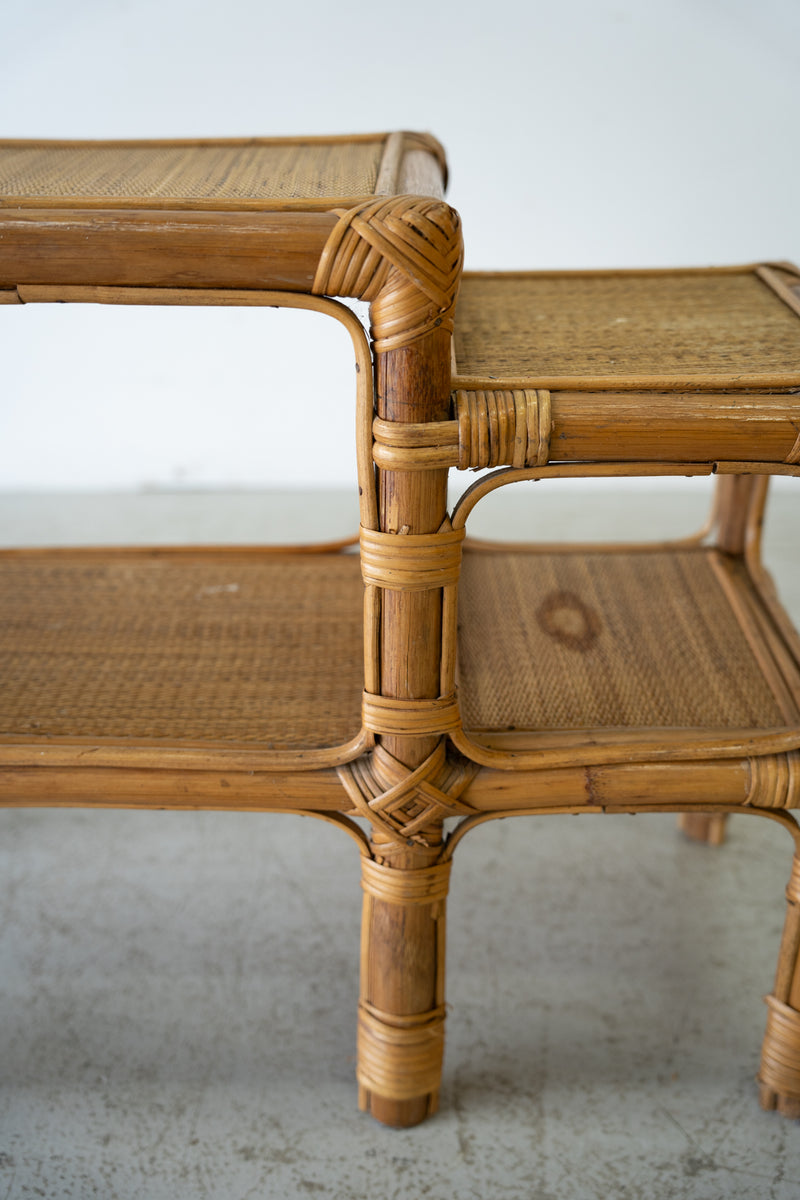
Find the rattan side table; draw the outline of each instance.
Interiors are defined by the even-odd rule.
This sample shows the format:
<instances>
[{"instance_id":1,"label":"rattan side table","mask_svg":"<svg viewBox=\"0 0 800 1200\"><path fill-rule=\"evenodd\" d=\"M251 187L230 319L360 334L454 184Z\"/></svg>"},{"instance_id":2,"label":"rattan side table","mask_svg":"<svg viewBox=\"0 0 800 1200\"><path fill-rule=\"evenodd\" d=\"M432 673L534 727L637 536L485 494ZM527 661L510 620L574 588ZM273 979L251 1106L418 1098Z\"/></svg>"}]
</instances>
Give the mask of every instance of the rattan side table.
<instances>
[{"instance_id":1,"label":"rattan side table","mask_svg":"<svg viewBox=\"0 0 800 1200\"><path fill-rule=\"evenodd\" d=\"M695 536L661 544L535 545L475 542L463 556L458 627L445 633L458 652L461 725L451 736L455 747L485 770L467 794L472 804L497 771L507 772L505 812L678 811L687 834L719 842L727 813L746 810L782 823L794 837L795 857L787 891L788 911L763 1047L759 1081L762 1106L800 1117L800 829L787 810L800 807L800 641L760 560L761 527L770 476L800 474L800 271L787 264L759 264L730 269L464 274L456 326L451 455L490 471L465 492L452 514L453 529L464 529L477 504L494 489L523 480L584 476L717 476L716 501L706 527ZM481 809L455 832L448 851L472 825L489 819L483 795Z\"/></svg>"},{"instance_id":2,"label":"rattan side table","mask_svg":"<svg viewBox=\"0 0 800 1200\"><path fill-rule=\"evenodd\" d=\"M336 772L349 762L367 762L378 739L400 772L410 774L440 746L438 619L441 590L427 585L411 599L381 586L362 587L358 557L341 546L292 553L236 550L6 552L2 555L3 663L0 685L0 800L4 803L304 810L337 822L357 840L366 868L365 972L371 979L361 1004L359 1067L361 1103L384 1122L412 1125L435 1107L442 1050L442 867L430 897L430 876L439 848L372 843L348 816L354 802ZM446 473L383 472L378 500L370 448L373 407L386 419L436 420L448 416L453 307L463 260L458 216L442 199L446 163L440 145L429 135L396 133L353 137L189 142L0 142L0 303L91 302L119 304L288 306L318 310L342 322L352 338L356 364L362 526L377 544L393 530L424 539L446 519ZM372 344L351 311L331 297L355 297L370 301ZM428 635L407 651L420 620Z\"/></svg>"}]
</instances>

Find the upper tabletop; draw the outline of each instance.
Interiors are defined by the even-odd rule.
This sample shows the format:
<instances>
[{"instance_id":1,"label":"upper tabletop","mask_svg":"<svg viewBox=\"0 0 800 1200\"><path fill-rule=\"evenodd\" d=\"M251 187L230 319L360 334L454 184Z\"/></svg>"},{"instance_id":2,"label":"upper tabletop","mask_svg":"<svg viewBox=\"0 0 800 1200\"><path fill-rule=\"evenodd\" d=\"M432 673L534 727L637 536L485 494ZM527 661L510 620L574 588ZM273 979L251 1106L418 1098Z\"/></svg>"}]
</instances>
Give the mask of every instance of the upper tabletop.
<instances>
[{"instance_id":1,"label":"upper tabletop","mask_svg":"<svg viewBox=\"0 0 800 1200\"><path fill-rule=\"evenodd\" d=\"M0 141L0 203L3 207L173 209L228 211L279 210L323 211L335 205L350 204L378 196L410 193L441 196L446 169L443 148L430 134L402 133L357 136L149 141Z\"/></svg>"},{"instance_id":2,"label":"upper tabletop","mask_svg":"<svg viewBox=\"0 0 800 1200\"><path fill-rule=\"evenodd\" d=\"M375 235L384 254L395 244L417 277L420 259L435 253L453 288L458 278L450 279L449 230L439 231L435 217L449 211L442 202L447 167L441 145L429 134L398 132L369 135L176 141L0 141L0 303L65 297L22 292L33 287L97 287L273 290L350 296L354 280L338 269L353 250L353 237L339 254L340 235L333 239L330 253L323 259L335 228L369 209L366 219L392 223L401 208L401 227ZM366 287L362 264L355 269L355 282ZM408 260L407 242L423 241ZM434 303L445 304L433 285Z\"/></svg>"},{"instance_id":3,"label":"upper tabletop","mask_svg":"<svg viewBox=\"0 0 800 1200\"><path fill-rule=\"evenodd\" d=\"M714 269L594 271L465 274L462 281L455 332L456 377L461 386L552 388L592 387L607 390L642 387L663 389L763 387L796 388L800 382L800 272L787 264Z\"/></svg>"}]
</instances>

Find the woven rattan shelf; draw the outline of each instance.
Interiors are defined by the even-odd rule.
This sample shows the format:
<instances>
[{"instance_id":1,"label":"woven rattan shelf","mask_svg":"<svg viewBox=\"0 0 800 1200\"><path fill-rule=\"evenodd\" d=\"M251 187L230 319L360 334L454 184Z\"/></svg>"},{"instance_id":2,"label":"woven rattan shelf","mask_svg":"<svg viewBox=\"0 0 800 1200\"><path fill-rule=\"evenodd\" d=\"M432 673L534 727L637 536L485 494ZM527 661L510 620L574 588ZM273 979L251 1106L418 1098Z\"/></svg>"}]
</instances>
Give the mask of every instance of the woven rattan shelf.
<instances>
[{"instance_id":1,"label":"woven rattan shelf","mask_svg":"<svg viewBox=\"0 0 800 1200\"><path fill-rule=\"evenodd\" d=\"M0 702L0 740L29 747L33 758L42 745L194 747L259 750L268 764L271 751L288 756L340 749L358 738L361 726L362 658L362 590L357 555L347 554L216 551L81 551L0 553L0 650L4 671Z\"/></svg>"},{"instance_id":2,"label":"woven rattan shelf","mask_svg":"<svg viewBox=\"0 0 800 1200\"><path fill-rule=\"evenodd\" d=\"M596 762L601 748L606 757L624 757L643 743L664 742L660 757L685 758L689 750L711 756L748 742L754 749L800 729L800 667L784 643L748 574L713 547L578 550L538 548L508 549L501 544L465 552L460 588L459 625L459 688L465 733L477 746L516 752L510 763L519 762L520 751L555 752L566 745L570 763Z\"/></svg>"}]
</instances>

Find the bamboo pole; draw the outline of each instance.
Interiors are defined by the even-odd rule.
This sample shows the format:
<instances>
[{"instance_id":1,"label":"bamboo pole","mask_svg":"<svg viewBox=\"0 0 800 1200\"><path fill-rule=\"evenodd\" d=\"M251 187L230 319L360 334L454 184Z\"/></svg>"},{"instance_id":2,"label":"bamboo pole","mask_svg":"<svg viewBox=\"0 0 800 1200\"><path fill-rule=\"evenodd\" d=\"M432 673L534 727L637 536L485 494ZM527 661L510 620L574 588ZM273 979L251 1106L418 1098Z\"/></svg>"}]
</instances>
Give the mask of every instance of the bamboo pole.
<instances>
[{"instance_id":1,"label":"bamboo pole","mask_svg":"<svg viewBox=\"0 0 800 1200\"><path fill-rule=\"evenodd\" d=\"M444 950L444 899L428 904L411 904L376 897L366 892L363 913L361 1007L377 1011L400 1028L406 1020L439 1010L443 1002ZM400 699L434 697L439 693L441 650L441 590L411 592L384 590L381 644L382 694ZM442 421L448 415L450 382L450 336L439 328L413 344L377 356L378 416L391 421ZM438 531L446 513L446 470L419 472L381 471L379 483L381 527L384 532L422 534ZM398 1080L392 1097L360 1084L360 1105L385 1124L400 1126L415 1125L436 1109L437 1087L410 1098L401 1097L402 1085ZM391 869L399 873L430 868L438 856L442 835L440 822L426 832L430 848L415 846L397 852L373 829L372 848L377 860L386 862L389 849ZM413 770L436 748L438 734L423 736L383 735L380 745Z\"/></svg>"}]
</instances>

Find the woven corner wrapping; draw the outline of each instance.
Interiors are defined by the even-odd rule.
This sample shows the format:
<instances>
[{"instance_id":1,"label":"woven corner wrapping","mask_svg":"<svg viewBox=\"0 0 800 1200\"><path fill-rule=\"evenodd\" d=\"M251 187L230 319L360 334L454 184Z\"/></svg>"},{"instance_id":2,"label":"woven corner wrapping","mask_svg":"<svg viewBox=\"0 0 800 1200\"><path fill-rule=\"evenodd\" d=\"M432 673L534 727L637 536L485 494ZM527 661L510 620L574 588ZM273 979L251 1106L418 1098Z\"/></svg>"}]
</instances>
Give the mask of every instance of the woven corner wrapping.
<instances>
[{"instance_id":1,"label":"woven corner wrapping","mask_svg":"<svg viewBox=\"0 0 800 1200\"><path fill-rule=\"evenodd\" d=\"M342 213L323 251L312 289L313 293L358 298L371 302L372 333L377 353L406 347L437 327L453 328L454 307L463 263L463 246L459 215L442 201L411 196L400 196L369 201Z\"/></svg>"},{"instance_id":2,"label":"woven corner wrapping","mask_svg":"<svg viewBox=\"0 0 800 1200\"><path fill-rule=\"evenodd\" d=\"M356 814L365 817L394 843L429 846L426 830L444 817L467 815L475 810L459 798L477 771L476 765L465 760L447 760L446 744L443 738L419 767L412 771L380 745L368 754L337 769L339 777L353 803Z\"/></svg>"}]
</instances>

